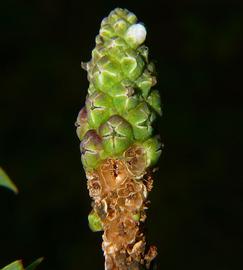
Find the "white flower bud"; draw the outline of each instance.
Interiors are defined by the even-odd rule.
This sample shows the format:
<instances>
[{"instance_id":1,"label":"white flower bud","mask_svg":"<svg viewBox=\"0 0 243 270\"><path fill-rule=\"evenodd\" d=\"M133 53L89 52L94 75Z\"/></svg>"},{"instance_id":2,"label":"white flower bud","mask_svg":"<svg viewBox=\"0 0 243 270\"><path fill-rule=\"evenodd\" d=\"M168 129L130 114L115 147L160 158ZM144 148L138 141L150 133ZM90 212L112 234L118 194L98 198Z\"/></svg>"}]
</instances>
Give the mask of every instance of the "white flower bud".
<instances>
[{"instance_id":1,"label":"white flower bud","mask_svg":"<svg viewBox=\"0 0 243 270\"><path fill-rule=\"evenodd\" d=\"M129 27L126 33L126 39L130 44L131 42L134 46L138 46L143 43L146 37L146 33L147 33L145 28L143 24L137 23L139 24L134 24Z\"/></svg>"}]
</instances>

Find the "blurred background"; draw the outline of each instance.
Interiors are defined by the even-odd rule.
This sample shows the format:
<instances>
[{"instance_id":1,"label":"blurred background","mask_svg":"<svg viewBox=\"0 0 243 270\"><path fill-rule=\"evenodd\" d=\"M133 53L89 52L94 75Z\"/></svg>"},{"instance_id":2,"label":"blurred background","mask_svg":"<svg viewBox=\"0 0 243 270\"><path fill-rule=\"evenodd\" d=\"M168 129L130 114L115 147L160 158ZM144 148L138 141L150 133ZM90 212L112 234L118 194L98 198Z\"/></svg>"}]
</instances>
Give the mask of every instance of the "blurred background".
<instances>
[{"instance_id":1,"label":"blurred background","mask_svg":"<svg viewBox=\"0 0 243 270\"><path fill-rule=\"evenodd\" d=\"M26 265L41 255L46 257L39 270L54 270L103 269L103 257L101 249L101 233L91 233L88 227L87 216L91 208L84 175L80 160L79 141L76 137L74 123L79 110L84 104L88 83L85 72L80 67L80 61L89 61L101 20L116 6L124 7L134 12L148 29L147 43L149 47L151 59L155 59L158 72L158 88L161 92L164 116L159 120L158 129L165 146L150 199L152 203L148 213L148 240L159 248L159 269L174 270L182 269L193 270L233 270L242 269L243 237L242 233L243 187L240 149L243 133L242 86L242 62L240 56L242 45L243 6L239 4L196 1L159 1L87 1L59 0L26 1L8 0L0 3L0 55L1 59L0 90L0 164L19 187L20 193L16 196L4 189L0 189L0 267L16 259L23 258Z\"/></svg>"}]
</instances>

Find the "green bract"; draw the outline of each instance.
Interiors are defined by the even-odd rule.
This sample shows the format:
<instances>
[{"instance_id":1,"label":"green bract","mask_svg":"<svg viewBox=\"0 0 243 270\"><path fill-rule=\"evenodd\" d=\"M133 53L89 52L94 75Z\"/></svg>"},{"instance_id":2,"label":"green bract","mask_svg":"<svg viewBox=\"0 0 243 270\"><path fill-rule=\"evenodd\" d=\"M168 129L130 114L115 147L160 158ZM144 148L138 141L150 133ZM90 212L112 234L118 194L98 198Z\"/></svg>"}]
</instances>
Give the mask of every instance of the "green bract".
<instances>
[{"instance_id":1,"label":"green bract","mask_svg":"<svg viewBox=\"0 0 243 270\"><path fill-rule=\"evenodd\" d=\"M148 48L143 44L147 35L145 26L139 22L134 14L125 9L118 8L110 13L108 17L103 19L99 33L95 40L96 45L92 52L92 57L90 61L86 63L82 63L82 67L88 71L88 79L90 83L85 106L80 112L76 123L78 136L81 141L82 162L86 170L95 169L102 160L108 157L122 158L123 154L126 149L134 144L139 144L145 148L147 152L147 166L154 166L161 152L159 141L154 137L152 124L161 113L161 107L159 91L152 88L156 83L155 70L154 64L150 62Z\"/></svg>"},{"instance_id":2,"label":"green bract","mask_svg":"<svg viewBox=\"0 0 243 270\"><path fill-rule=\"evenodd\" d=\"M87 119L87 111L85 107L81 109L79 113L75 124L77 127L76 132L79 139L82 140L86 132L90 129Z\"/></svg>"},{"instance_id":3,"label":"green bract","mask_svg":"<svg viewBox=\"0 0 243 270\"><path fill-rule=\"evenodd\" d=\"M102 138L103 145L106 152L113 154L117 154L121 153L129 147L132 142L133 138L133 131L131 125L123 118L118 115L113 115L115 116L110 117L108 121L102 125L100 127L99 132Z\"/></svg>"},{"instance_id":4,"label":"green bract","mask_svg":"<svg viewBox=\"0 0 243 270\"><path fill-rule=\"evenodd\" d=\"M0 167L0 186L2 186L11 190L15 193L18 193L18 188L16 186L9 177L4 170Z\"/></svg>"},{"instance_id":5,"label":"green bract","mask_svg":"<svg viewBox=\"0 0 243 270\"><path fill-rule=\"evenodd\" d=\"M132 216L133 220L139 222L140 218L140 213L136 213L138 214L135 214Z\"/></svg>"},{"instance_id":6,"label":"green bract","mask_svg":"<svg viewBox=\"0 0 243 270\"><path fill-rule=\"evenodd\" d=\"M90 229L94 232L101 231L103 230L100 218L97 213L93 210L92 210L88 216L88 220Z\"/></svg>"},{"instance_id":7,"label":"green bract","mask_svg":"<svg viewBox=\"0 0 243 270\"><path fill-rule=\"evenodd\" d=\"M43 260L44 258L43 257L39 258L32 263L28 266L25 269L21 260L17 260L9 264L3 268L0 269L3 270L35 270L38 266Z\"/></svg>"},{"instance_id":8,"label":"green bract","mask_svg":"<svg viewBox=\"0 0 243 270\"><path fill-rule=\"evenodd\" d=\"M141 102L137 107L133 109L127 114L126 118L133 126L134 136L137 140L142 141L143 141L150 137L152 133L152 125L151 127L152 117L151 111L149 108L146 102Z\"/></svg>"},{"instance_id":9,"label":"green bract","mask_svg":"<svg viewBox=\"0 0 243 270\"><path fill-rule=\"evenodd\" d=\"M104 92L96 91L91 95L87 98L86 102L87 116L87 120L91 128L98 128L104 121L108 119L112 112L113 107L112 100L109 96L109 95L102 93Z\"/></svg>"},{"instance_id":10,"label":"green bract","mask_svg":"<svg viewBox=\"0 0 243 270\"><path fill-rule=\"evenodd\" d=\"M144 149L145 147L145 152L147 156L147 166L154 166L157 162L160 156L162 151L161 146L161 144L158 137L157 136L152 138L151 138L146 141L143 144Z\"/></svg>"},{"instance_id":11,"label":"green bract","mask_svg":"<svg viewBox=\"0 0 243 270\"><path fill-rule=\"evenodd\" d=\"M97 134L95 130L89 130L85 135L80 145L82 162L85 167L92 168L96 167L96 166L99 162L100 157L100 153L102 149L102 141L98 134Z\"/></svg>"}]
</instances>

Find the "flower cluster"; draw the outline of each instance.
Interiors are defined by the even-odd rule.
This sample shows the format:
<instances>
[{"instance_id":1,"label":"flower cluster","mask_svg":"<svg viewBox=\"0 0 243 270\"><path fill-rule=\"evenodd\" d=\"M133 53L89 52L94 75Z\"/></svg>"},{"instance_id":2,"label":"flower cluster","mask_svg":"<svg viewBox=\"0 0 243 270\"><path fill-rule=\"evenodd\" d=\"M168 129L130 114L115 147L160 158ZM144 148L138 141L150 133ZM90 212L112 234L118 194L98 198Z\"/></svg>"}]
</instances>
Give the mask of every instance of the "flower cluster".
<instances>
[{"instance_id":1,"label":"flower cluster","mask_svg":"<svg viewBox=\"0 0 243 270\"><path fill-rule=\"evenodd\" d=\"M92 210L88 218L90 227L94 231L104 230L102 247L104 252L106 270L125 270L130 269L137 270L143 267L149 268L150 262L156 255L155 246L147 250L142 225L146 218L145 210L148 206L147 196L153 185L151 169L156 163L161 153L161 146L158 136L153 134L153 124L157 117L161 115L161 109L159 91L152 88L156 83L155 68L148 56L148 49L143 43L146 37L146 30L143 24L137 22L136 16L127 10L118 8L110 13L108 17L103 19L99 34L96 38L96 45L92 52L92 59L86 63L82 63L82 67L88 72L89 88L84 108L80 110L76 123L78 136L80 140L81 159L86 173L87 185L92 202Z\"/></svg>"}]
</instances>

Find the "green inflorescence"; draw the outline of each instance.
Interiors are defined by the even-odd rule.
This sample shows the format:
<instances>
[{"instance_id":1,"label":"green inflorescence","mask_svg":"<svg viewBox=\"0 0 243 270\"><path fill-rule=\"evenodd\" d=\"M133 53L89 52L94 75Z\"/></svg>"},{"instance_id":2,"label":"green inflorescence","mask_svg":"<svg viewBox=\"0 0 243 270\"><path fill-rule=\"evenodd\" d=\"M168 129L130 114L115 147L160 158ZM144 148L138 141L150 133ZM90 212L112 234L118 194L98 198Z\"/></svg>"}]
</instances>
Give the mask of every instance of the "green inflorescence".
<instances>
[{"instance_id":1,"label":"green inflorescence","mask_svg":"<svg viewBox=\"0 0 243 270\"><path fill-rule=\"evenodd\" d=\"M85 106L80 112L77 121L77 134L81 142L82 162L86 171L96 168L100 162L108 157L121 157L126 149L133 144L139 144L145 148L147 156L147 167L155 165L161 153L159 140L157 136L153 136L153 129L152 124L156 120L157 116L161 116L161 109L160 96L158 90L151 88L156 84L155 69L153 63L148 60L148 48L143 44L146 37L146 30L143 24L137 22L136 16L132 13L125 9L118 8L110 13L108 17L103 19L99 33L96 39L96 45L92 52L92 57L90 61L81 65L88 71L88 79L90 83L86 100Z\"/></svg>"}]
</instances>

